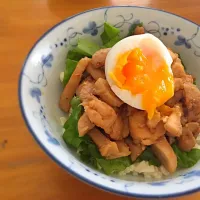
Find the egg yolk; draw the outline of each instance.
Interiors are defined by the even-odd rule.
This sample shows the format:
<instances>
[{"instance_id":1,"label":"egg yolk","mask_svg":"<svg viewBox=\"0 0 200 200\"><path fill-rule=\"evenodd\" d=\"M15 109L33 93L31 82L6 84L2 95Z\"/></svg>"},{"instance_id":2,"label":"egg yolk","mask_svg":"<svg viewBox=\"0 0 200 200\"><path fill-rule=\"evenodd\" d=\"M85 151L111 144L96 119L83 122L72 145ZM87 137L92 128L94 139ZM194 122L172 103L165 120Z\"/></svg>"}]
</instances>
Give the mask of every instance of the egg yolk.
<instances>
[{"instance_id":1,"label":"egg yolk","mask_svg":"<svg viewBox=\"0 0 200 200\"><path fill-rule=\"evenodd\" d=\"M172 73L170 72L168 67L165 61L158 53L151 51L143 51L139 48L134 48L136 49L131 50L119 55L117 59L116 65L113 70L110 74L110 76L114 81L119 88L123 89L128 90L134 95L138 94L142 94L142 108L147 111L149 120L152 118L156 107L163 105L164 103L174 95L174 85Z\"/></svg>"}]
</instances>

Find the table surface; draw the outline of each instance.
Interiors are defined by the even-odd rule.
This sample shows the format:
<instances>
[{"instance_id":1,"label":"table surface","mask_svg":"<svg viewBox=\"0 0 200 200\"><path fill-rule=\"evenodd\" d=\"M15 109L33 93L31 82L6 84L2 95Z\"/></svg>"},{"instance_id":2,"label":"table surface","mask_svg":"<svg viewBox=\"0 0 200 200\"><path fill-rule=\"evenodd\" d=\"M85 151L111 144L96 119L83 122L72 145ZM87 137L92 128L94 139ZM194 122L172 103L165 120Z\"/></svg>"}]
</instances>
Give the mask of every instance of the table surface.
<instances>
[{"instance_id":1,"label":"table surface","mask_svg":"<svg viewBox=\"0 0 200 200\"><path fill-rule=\"evenodd\" d=\"M48 29L65 18L75 14L92 8L111 5L132 5L145 6L157 8L172 12L187 18L199 24L200 20L199 16L200 4L200 0L183 0L179 1L173 0L7 0L1 0L0 7L0 55L1 59L0 88L0 92L1 96L0 101L0 127L0 199L4 200L29 199L49 200L53 199L64 200L69 199L71 200L84 198L88 200L109 199L121 200L126 198L107 193L92 187L80 181L68 174L65 170L61 168L46 155L36 143L26 128L21 116L18 103L17 91L18 83L18 76L25 57L32 46L39 37ZM200 199L200 192L189 196L173 199L178 199L187 200L191 199L195 200Z\"/></svg>"}]
</instances>

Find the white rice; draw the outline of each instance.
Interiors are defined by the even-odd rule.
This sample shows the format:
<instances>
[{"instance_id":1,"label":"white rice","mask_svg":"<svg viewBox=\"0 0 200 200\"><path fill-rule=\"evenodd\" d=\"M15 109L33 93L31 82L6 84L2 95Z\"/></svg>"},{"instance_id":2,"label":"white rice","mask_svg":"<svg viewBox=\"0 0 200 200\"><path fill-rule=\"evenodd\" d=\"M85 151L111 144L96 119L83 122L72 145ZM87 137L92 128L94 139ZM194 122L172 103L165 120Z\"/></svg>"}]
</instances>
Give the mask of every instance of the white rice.
<instances>
[{"instance_id":1,"label":"white rice","mask_svg":"<svg viewBox=\"0 0 200 200\"><path fill-rule=\"evenodd\" d=\"M153 179L161 179L169 175L169 172L162 166L158 167L151 165L150 165L148 161L140 161L142 162L132 164L132 165L128 167L123 171L120 172L119 175L122 176L129 174L139 176L137 175L143 176L146 180Z\"/></svg>"},{"instance_id":2,"label":"white rice","mask_svg":"<svg viewBox=\"0 0 200 200\"><path fill-rule=\"evenodd\" d=\"M60 122L61 126L65 126L64 125L67 120L67 118L65 117L60 117Z\"/></svg>"},{"instance_id":3,"label":"white rice","mask_svg":"<svg viewBox=\"0 0 200 200\"><path fill-rule=\"evenodd\" d=\"M65 117L60 117L60 123L62 127L64 126L64 125L67 120L67 118ZM65 129L63 128L62 129L63 134L65 131Z\"/></svg>"},{"instance_id":4,"label":"white rice","mask_svg":"<svg viewBox=\"0 0 200 200\"><path fill-rule=\"evenodd\" d=\"M61 72L60 75L60 81L63 82L64 78L64 72Z\"/></svg>"}]
</instances>

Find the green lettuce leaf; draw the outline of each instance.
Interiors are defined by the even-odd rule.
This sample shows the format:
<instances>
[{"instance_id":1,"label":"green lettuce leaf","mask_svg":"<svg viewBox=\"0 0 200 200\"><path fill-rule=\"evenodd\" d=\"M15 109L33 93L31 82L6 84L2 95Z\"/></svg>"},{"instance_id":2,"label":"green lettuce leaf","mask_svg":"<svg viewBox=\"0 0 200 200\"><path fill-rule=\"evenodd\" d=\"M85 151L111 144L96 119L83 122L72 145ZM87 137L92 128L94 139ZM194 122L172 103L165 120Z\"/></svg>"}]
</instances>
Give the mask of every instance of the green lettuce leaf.
<instances>
[{"instance_id":1,"label":"green lettuce leaf","mask_svg":"<svg viewBox=\"0 0 200 200\"><path fill-rule=\"evenodd\" d=\"M131 165L131 161L129 156L110 160L108 160L101 156L101 155L96 145L91 141L87 140L80 145L77 151L82 161L86 163L91 165L97 169L102 169L107 175L117 173L123 170L127 167Z\"/></svg>"},{"instance_id":2,"label":"green lettuce leaf","mask_svg":"<svg viewBox=\"0 0 200 200\"><path fill-rule=\"evenodd\" d=\"M104 44L103 48L111 48L112 47L118 42L122 39L118 34L117 36L116 36L109 41L105 44Z\"/></svg>"},{"instance_id":3,"label":"green lettuce leaf","mask_svg":"<svg viewBox=\"0 0 200 200\"><path fill-rule=\"evenodd\" d=\"M92 57L93 54L100 49L100 46L98 45L94 42L90 40L83 38L82 38L78 40L78 45L75 50L80 54L88 57Z\"/></svg>"},{"instance_id":4,"label":"green lettuce leaf","mask_svg":"<svg viewBox=\"0 0 200 200\"><path fill-rule=\"evenodd\" d=\"M82 111L83 110L81 105L80 104L80 99L78 97L74 97L70 103L72 107L72 111L71 114L68 119L64 125L65 131L63 135L63 138L66 143L76 148L78 148L81 143L84 139L79 137L78 128L78 121L81 115Z\"/></svg>"},{"instance_id":5,"label":"green lettuce leaf","mask_svg":"<svg viewBox=\"0 0 200 200\"><path fill-rule=\"evenodd\" d=\"M114 38L119 35L120 31L118 28L116 28L108 23L106 21L104 24L104 31L101 35L101 38L104 45Z\"/></svg>"},{"instance_id":6,"label":"green lettuce leaf","mask_svg":"<svg viewBox=\"0 0 200 200\"><path fill-rule=\"evenodd\" d=\"M137 159L138 162L140 162L144 160L144 161L148 161L150 165L153 165L159 167L161 165L160 161L156 158L152 151L150 147L147 147L143 152Z\"/></svg>"},{"instance_id":7,"label":"green lettuce leaf","mask_svg":"<svg viewBox=\"0 0 200 200\"><path fill-rule=\"evenodd\" d=\"M194 166L198 161L199 159L200 161L200 150L198 149L192 149L192 150L188 152L184 152L180 150L176 144L175 143L171 145L173 146L172 147L177 157L177 160L178 168L188 168Z\"/></svg>"},{"instance_id":8,"label":"green lettuce leaf","mask_svg":"<svg viewBox=\"0 0 200 200\"><path fill-rule=\"evenodd\" d=\"M115 159L107 160L103 158L97 158L97 162L98 166L100 166L106 174L111 175L109 174L120 173L118 172L122 171L132 164L131 161L130 157L128 155L127 157L123 157Z\"/></svg>"},{"instance_id":9,"label":"green lettuce leaf","mask_svg":"<svg viewBox=\"0 0 200 200\"><path fill-rule=\"evenodd\" d=\"M65 86L68 82L77 65L78 62L74 60L68 59L66 61L66 67L64 73L63 85Z\"/></svg>"},{"instance_id":10,"label":"green lettuce leaf","mask_svg":"<svg viewBox=\"0 0 200 200\"><path fill-rule=\"evenodd\" d=\"M86 163L92 166L97 169L98 169L97 158L101 158L101 156L98 150L98 149L94 143L88 139L86 142L86 140L82 143L81 144L77 150L77 152L79 155L81 160Z\"/></svg>"},{"instance_id":11,"label":"green lettuce leaf","mask_svg":"<svg viewBox=\"0 0 200 200\"><path fill-rule=\"evenodd\" d=\"M73 60L74 61L78 61L82 58L86 56L84 55L79 52L78 51L76 48L75 49L69 50L67 55L67 59Z\"/></svg>"},{"instance_id":12,"label":"green lettuce leaf","mask_svg":"<svg viewBox=\"0 0 200 200\"><path fill-rule=\"evenodd\" d=\"M143 25L142 21L141 23L135 23L130 26L128 35L126 36L130 36L133 35L134 32L137 26L142 27Z\"/></svg>"}]
</instances>

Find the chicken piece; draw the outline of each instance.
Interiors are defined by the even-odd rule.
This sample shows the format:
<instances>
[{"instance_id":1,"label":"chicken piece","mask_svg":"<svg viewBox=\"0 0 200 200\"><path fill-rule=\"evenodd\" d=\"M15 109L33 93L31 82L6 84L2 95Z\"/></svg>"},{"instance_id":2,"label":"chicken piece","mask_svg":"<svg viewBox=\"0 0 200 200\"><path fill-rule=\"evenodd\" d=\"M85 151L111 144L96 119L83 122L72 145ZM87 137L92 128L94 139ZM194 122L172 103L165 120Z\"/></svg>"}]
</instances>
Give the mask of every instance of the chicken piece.
<instances>
[{"instance_id":1,"label":"chicken piece","mask_svg":"<svg viewBox=\"0 0 200 200\"><path fill-rule=\"evenodd\" d=\"M122 132L124 127L122 117L118 114L116 119L112 126L111 127L109 134L110 138L112 138L114 140L122 140L123 138L123 132Z\"/></svg>"},{"instance_id":2,"label":"chicken piece","mask_svg":"<svg viewBox=\"0 0 200 200\"><path fill-rule=\"evenodd\" d=\"M164 125L164 127L167 132L166 134L169 136L174 137L179 137L182 133L182 129L181 120L182 112L181 108L179 108L177 107L172 113L167 120L167 121Z\"/></svg>"},{"instance_id":3,"label":"chicken piece","mask_svg":"<svg viewBox=\"0 0 200 200\"><path fill-rule=\"evenodd\" d=\"M107 104L97 99L95 99L88 102L84 102L83 105L86 113L91 122L95 124L97 126L102 128L108 135L111 131L111 127L116 120L117 119L117 115L113 108Z\"/></svg>"},{"instance_id":4,"label":"chicken piece","mask_svg":"<svg viewBox=\"0 0 200 200\"><path fill-rule=\"evenodd\" d=\"M161 116L160 111L159 113L156 109L154 113L154 114L152 118L153 119L148 119L147 121L147 125L149 129L153 129L156 128L157 124L159 123L161 119Z\"/></svg>"},{"instance_id":5,"label":"chicken piece","mask_svg":"<svg viewBox=\"0 0 200 200\"><path fill-rule=\"evenodd\" d=\"M171 66L174 77L175 78L181 78L185 76L186 76L186 74L183 66L180 59L178 57L172 64L172 66Z\"/></svg>"},{"instance_id":6,"label":"chicken piece","mask_svg":"<svg viewBox=\"0 0 200 200\"><path fill-rule=\"evenodd\" d=\"M80 137L84 136L89 131L94 128L95 125L90 121L86 113L84 112L82 116L80 118L78 122L78 132Z\"/></svg>"},{"instance_id":7,"label":"chicken piece","mask_svg":"<svg viewBox=\"0 0 200 200\"><path fill-rule=\"evenodd\" d=\"M187 122L188 121L186 116L182 116L181 118L181 122L182 126L185 126Z\"/></svg>"},{"instance_id":8,"label":"chicken piece","mask_svg":"<svg viewBox=\"0 0 200 200\"><path fill-rule=\"evenodd\" d=\"M145 149L146 147L144 145L140 144L134 144L132 140L128 138L127 140L126 138L126 143L127 143L130 149L131 153L131 160L134 162L141 154Z\"/></svg>"},{"instance_id":9,"label":"chicken piece","mask_svg":"<svg viewBox=\"0 0 200 200\"><path fill-rule=\"evenodd\" d=\"M127 109L126 114L127 112L126 116L129 116L133 114L133 113L138 111L139 110L135 108L125 104L127 106L126 111Z\"/></svg>"},{"instance_id":10,"label":"chicken piece","mask_svg":"<svg viewBox=\"0 0 200 200\"><path fill-rule=\"evenodd\" d=\"M186 124L185 127L188 128L189 131L191 131L194 137L197 138L197 136L198 136L200 132L200 128L199 123L195 122L190 122Z\"/></svg>"},{"instance_id":11,"label":"chicken piece","mask_svg":"<svg viewBox=\"0 0 200 200\"><path fill-rule=\"evenodd\" d=\"M122 141L116 141L117 146L119 150L119 154L115 156L117 157L115 158L119 157L123 157L127 156L131 154L129 147L124 141L125 140L120 140Z\"/></svg>"},{"instance_id":12,"label":"chicken piece","mask_svg":"<svg viewBox=\"0 0 200 200\"><path fill-rule=\"evenodd\" d=\"M87 78L81 83L76 91L76 93L80 98L82 102L91 100L97 98L93 95L94 91L94 85L95 81L90 77Z\"/></svg>"},{"instance_id":13,"label":"chicken piece","mask_svg":"<svg viewBox=\"0 0 200 200\"><path fill-rule=\"evenodd\" d=\"M84 58L82 58L78 63L67 84L66 85L61 95L59 105L62 110L66 112L68 112L70 107L70 102L73 97L80 82L82 75L90 61L90 59L86 57Z\"/></svg>"},{"instance_id":14,"label":"chicken piece","mask_svg":"<svg viewBox=\"0 0 200 200\"><path fill-rule=\"evenodd\" d=\"M130 155L131 151L130 153L128 146L122 141L114 142L111 141L98 130L99 129L94 128L88 132L88 134L92 139L99 149L100 152L102 156L106 157L106 159L112 159L126 156Z\"/></svg>"},{"instance_id":15,"label":"chicken piece","mask_svg":"<svg viewBox=\"0 0 200 200\"><path fill-rule=\"evenodd\" d=\"M178 143L178 147L183 151L189 152L187 151L189 151L195 146L196 142L196 141L192 133L189 129L188 127L183 127L182 131L182 135L178 138L177 137Z\"/></svg>"},{"instance_id":16,"label":"chicken piece","mask_svg":"<svg viewBox=\"0 0 200 200\"><path fill-rule=\"evenodd\" d=\"M129 106L126 104L124 104L120 107L119 114L121 116L123 123L123 127L122 134L123 138L124 138L128 137L129 133L129 121L128 117L127 112Z\"/></svg>"},{"instance_id":17,"label":"chicken piece","mask_svg":"<svg viewBox=\"0 0 200 200\"><path fill-rule=\"evenodd\" d=\"M190 75L186 74L183 66L180 59L178 57L174 62L171 67L172 67L172 71L174 76L174 78L181 78L184 84L185 83L193 83L193 77ZM176 90L176 87L175 88Z\"/></svg>"},{"instance_id":18,"label":"chicken piece","mask_svg":"<svg viewBox=\"0 0 200 200\"><path fill-rule=\"evenodd\" d=\"M128 117L122 117L124 127L123 125L122 135L123 137L124 138L128 137L129 133L129 122Z\"/></svg>"},{"instance_id":19,"label":"chicken piece","mask_svg":"<svg viewBox=\"0 0 200 200\"><path fill-rule=\"evenodd\" d=\"M177 158L172 148L168 142L165 137L161 137L156 143L151 146L151 148L153 152L160 161L165 168L171 173L175 172L177 167Z\"/></svg>"},{"instance_id":20,"label":"chicken piece","mask_svg":"<svg viewBox=\"0 0 200 200\"><path fill-rule=\"evenodd\" d=\"M182 90L183 88L183 79L181 78L174 78L174 90L175 92L179 90Z\"/></svg>"},{"instance_id":21,"label":"chicken piece","mask_svg":"<svg viewBox=\"0 0 200 200\"><path fill-rule=\"evenodd\" d=\"M167 140L168 141L171 146L176 140L175 138L170 136L166 136ZM166 133L166 135L167 135L167 134Z\"/></svg>"},{"instance_id":22,"label":"chicken piece","mask_svg":"<svg viewBox=\"0 0 200 200\"><path fill-rule=\"evenodd\" d=\"M145 30L143 26L137 26L134 31L133 35L138 35L146 33L145 32Z\"/></svg>"},{"instance_id":23,"label":"chicken piece","mask_svg":"<svg viewBox=\"0 0 200 200\"><path fill-rule=\"evenodd\" d=\"M175 92L173 97L168 100L165 104L170 107L174 107L174 105L181 101L183 97L183 90L180 90Z\"/></svg>"},{"instance_id":24,"label":"chicken piece","mask_svg":"<svg viewBox=\"0 0 200 200\"><path fill-rule=\"evenodd\" d=\"M116 143L111 141L98 130L99 129L94 128L88 132L88 134L92 139L93 141L97 146L98 147L101 154L103 156L107 158L108 158L108 159L113 157L113 155L115 155L119 153L118 147Z\"/></svg>"},{"instance_id":25,"label":"chicken piece","mask_svg":"<svg viewBox=\"0 0 200 200\"><path fill-rule=\"evenodd\" d=\"M105 64L105 62L107 55L111 48L107 48L105 49L101 49L96 52L93 54L91 62L93 67L95 68L99 68L104 66Z\"/></svg>"},{"instance_id":26,"label":"chicken piece","mask_svg":"<svg viewBox=\"0 0 200 200\"><path fill-rule=\"evenodd\" d=\"M194 81L192 75L188 75L188 73L186 76L182 77L183 83L189 83L193 84Z\"/></svg>"},{"instance_id":27,"label":"chicken piece","mask_svg":"<svg viewBox=\"0 0 200 200\"><path fill-rule=\"evenodd\" d=\"M164 105L162 105L156 109L160 112L161 116L169 116L174 110L174 109L168 106L163 104Z\"/></svg>"},{"instance_id":28,"label":"chicken piece","mask_svg":"<svg viewBox=\"0 0 200 200\"><path fill-rule=\"evenodd\" d=\"M184 91L185 103L188 110L188 122L193 122L191 121L198 122L196 121L200 120L200 92L198 88L193 84L189 83L185 83L184 86Z\"/></svg>"},{"instance_id":29,"label":"chicken piece","mask_svg":"<svg viewBox=\"0 0 200 200\"><path fill-rule=\"evenodd\" d=\"M140 143L144 145L150 145L154 143L155 143L156 140L165 134L165 131L164 126L162 121L160 121L157 125L155 129L150 130L147 126L146 124L147 120L147 113L144 111L136 111L138 112L134 112L130 117L129 115L129 125L131 137L132 137L135 144Z\"/></svg>"},{"instance_id":30,"label":"chicken piece","mask_svg":"<svg viewBox=\"0 0 200 200\"><path fill-rule=\"evenodd\" d=\"M178 54L173 52L172 50L168 48L168 50L170 54L173 61L174 61L178 58Z\"/></svg>"},{"instance_id":31,"label":"chicken piece","mask_svg":"<svg viewBox=\"0 0 200 200\"><path fill-rule=\"evenodd\" d=\"M111 89L108 83L105 79L99 78L95 83L95 91L96 95L100 96L100 97L103 101L111 106L116 107L120 107L123 103L114 93Z\"/></svg>"},{"instance_id":32,"label":"chicken piece","mask_svg":"<svg viewBox=\"0 0 200 200\"><path fill-rule=\"evenodd\" d=\"M103 69L94 68L91 63L87 66L86 71L94 78L92 79L98 80L99 78L106 79L105 75L105 71L104 73Z\"/></svg>"},{"instance_id":33,"label":"chicken piece","mask_svg":"<svg viewBox=\"0 0 200 200\"><path fill-rule=\"evenodd\" d=\"M116 140L122 140L122 139L127 137L129 135L128 118L125 114L121 108L118 113L116 121L115 121L111 127L110 132L108 133L111 139Z\"/></svg>"}]
</instances>

